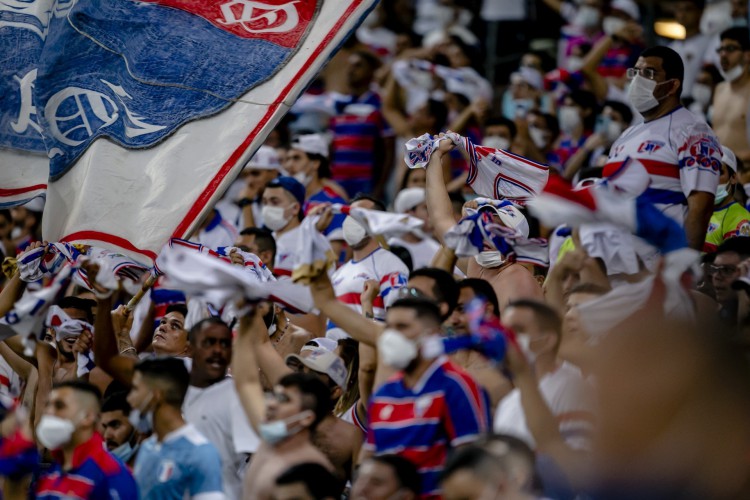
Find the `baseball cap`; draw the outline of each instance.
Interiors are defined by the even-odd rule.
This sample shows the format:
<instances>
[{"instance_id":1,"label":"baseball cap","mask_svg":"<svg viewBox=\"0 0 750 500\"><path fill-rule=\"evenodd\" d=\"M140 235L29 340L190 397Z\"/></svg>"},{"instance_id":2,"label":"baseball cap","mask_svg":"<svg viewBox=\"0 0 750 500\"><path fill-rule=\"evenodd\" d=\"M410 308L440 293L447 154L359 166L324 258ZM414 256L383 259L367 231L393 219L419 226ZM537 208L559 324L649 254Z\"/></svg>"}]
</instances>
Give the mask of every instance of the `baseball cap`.
<instances>
[{"instance_id":1,"label":"baseball cap","mask_svg":"<svg viewBox=\"0 0 750 500\"><path fill-rule=\"evenodd\" d=\"M735 153L731 149L726 146L722 145L721 150L722 148L722 162L725 164L735 173L737 172L737 162Z\"/></svg>"},{"instance_id":2,"label":"baseball cap","mask_svg":"<svg viewBox=\"0 0 750 500\"><path fill-rule=\"evenodd\" d=\"M245 168L248 168L264 170L281 170L281 166L277 152L273 147L263 145L259 148L250 160L246 163Z\"/></svg>"},{"instance_id":3,"label":"baseball cap","mask_svg":"<svg viewBox=\"0 0 750 500\"><path fill-rule=\"evenodd\" d=\"M613 10L617 10L626 14L631 18L637 22L640 18L640 11L637 4L632 0L614 0L609 7Z\"/></svg>"},{"instance_id":4,"label":"baseball cap","mask_svg":"<svg viewBox=\"0 0 750 500\"><path fill-rule=\"evenodd\" d=\"M329 149L328 144L324 137L320 134L309 134L299 136L293 140L290 147L293 149L297 149L309 154L316 154L328 158L329 156Z\"/></svg>"},{"instance_id":5,"label":"baseball cap","mask_svg":"<svg viewBox=\"0 0 750 500\"><path fill-rule=\"evenodd\" d=\"M511 74L511 83L526 83L539 91L543 86L543 76L538 70L524 66L519 68L518 71Z\"/></svg>"},{"instance_id":6,"label":"baseball cap","mask_svg":"<svg viewBox=\"0 0 750 500\"><path fill-rule=\"evenodd\" d=\"M345 389L348 372L342 359L332 352L323 347L314 347L306 351L310 353L305 357L295 354L288 355L285 360L288 365L291 360L299 363L316 372L327 374L340 388Z\"/></svg>"},{"instance_id":7,"label":"baseball cap","mask_svg":"<svg viewBox=\"0 0 750 500\"><path fill-rule=\"evenodd\" d=\"M273 188L280 187L287 191L297 200L300 205L304 204L306 190L304 186L298 181L295 178L287 176L279 176L269 182L266 186L266 188Z\"/></svg>"},{"instance_id":8,"label":"baseball cap","mask_svg":"<svg viewBox=\"0 0 750 500\"><path fill-rule=\"evenodd\" d=\"M519 209L512 205L507 205L499 207L489 204L479 206L479 211L490 211L497 215L505 226L519 230L524 237L528 237L529 233L529 227L528 222Z\"/></svg>"},{"instance_id":9,"label":"baseball cap","mask_svg":"<svg viewBox=\"0 0 750 500\"><path fill-rule=\"evenodd\" d=\"M394 201L394 211L397 213L402 214L412 209L425 201L425 189L421 187L405 188L399 192Z\"/></svg>"},{"instance_id":10,"label":"baseball cap","mask_svg":"<svg viewBox=\"0 0 750 500\"><path fill-rule=\"evenodd\" d=\"M324 337L318 337L320 338L315 338L309 341L301 348L301 352L311 351L317 348L322 348L334 353L338 345L337 341Z\"/></svg>"}]
</instances>

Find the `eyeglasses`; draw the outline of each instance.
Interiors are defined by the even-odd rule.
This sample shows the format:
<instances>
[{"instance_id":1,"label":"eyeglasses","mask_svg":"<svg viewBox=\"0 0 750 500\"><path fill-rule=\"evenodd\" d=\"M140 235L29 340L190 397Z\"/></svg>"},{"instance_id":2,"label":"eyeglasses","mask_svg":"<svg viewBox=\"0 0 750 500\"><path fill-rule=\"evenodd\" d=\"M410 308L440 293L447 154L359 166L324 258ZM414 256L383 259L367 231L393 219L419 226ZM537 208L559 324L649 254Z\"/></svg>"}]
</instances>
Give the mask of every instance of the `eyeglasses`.
<instances>
[{"instance_id":1,"label":"eyeglasses","mask_svg":"<svg viewBox=\"0 0 750 500\"><path fill-rule=\"evenodd\" d=\"M408 297L417 298L427 298L422 292L417 289L413 287L403 287L398 290L398 298L410 298Z\"/></svg>"},{"instance_id":2,"label":"eyeglasses","mask_svg":"<svg viewBox=\"0 0 750 500\"><path fill-rule=\"evenodd\" d=\"M629 80L633 79L638 75L650 80L654 80L656 75L657 71L651 68L628 68L626 71L626 75Z\"/></svg>"},{"instance_id":3,"label":"eyeglasses","mask_svg":"<svg viewBox=\"0 0 750 500\"><path fill-rule=\"evenodd\" d=\"M717 48L716 51L717 54L721 54L725 52L730 54L741 50L743 49L739 46L735 45L731 45L727 46L722 46Z\"/></svg>"},{"instance_id":4,"label":"eyeglasses","mask_svg":"<svg viewBox=\"0 0 750 500\"><path fill-rule=\"evenodd\" d=\"M710 274L717 275L724 277L730 276L736 273L738 269L737 266L731 265L712 265L708 268Z\"/></svg>"}]
</instances>

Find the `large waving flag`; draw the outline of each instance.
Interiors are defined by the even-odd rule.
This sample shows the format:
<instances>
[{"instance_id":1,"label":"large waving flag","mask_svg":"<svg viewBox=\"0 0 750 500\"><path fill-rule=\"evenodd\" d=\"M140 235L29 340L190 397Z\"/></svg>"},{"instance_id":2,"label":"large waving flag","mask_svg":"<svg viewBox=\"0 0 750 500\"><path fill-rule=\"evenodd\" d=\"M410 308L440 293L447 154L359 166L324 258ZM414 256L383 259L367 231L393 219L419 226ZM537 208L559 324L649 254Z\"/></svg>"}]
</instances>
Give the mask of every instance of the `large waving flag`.
<instances>
[{"instance_id":1,"label":"large waving flag","mask_svg":"<svg viewBox=\"0 0 750 500\"><path fill-rule=\"evenodd\" d=\"M47 191L42 234L49 241L74 242L112 248L148 264L169 238L189 236L315 74L373 6L376 0L93 0L0 0L0 49L5 55L0 63L0 203L13 203ZM37 168L41 154L49 158L49 168L40 176Z\"/></svg>"}]
</instances>

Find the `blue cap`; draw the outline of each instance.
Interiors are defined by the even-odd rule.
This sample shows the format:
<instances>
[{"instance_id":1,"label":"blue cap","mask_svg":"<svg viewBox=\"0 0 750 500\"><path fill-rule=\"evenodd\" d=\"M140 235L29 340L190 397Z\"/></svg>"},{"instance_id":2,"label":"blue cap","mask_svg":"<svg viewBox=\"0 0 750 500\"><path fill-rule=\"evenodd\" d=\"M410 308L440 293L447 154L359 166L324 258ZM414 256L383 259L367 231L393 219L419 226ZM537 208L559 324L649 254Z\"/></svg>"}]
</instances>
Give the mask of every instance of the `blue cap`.
<instances>
[{"instance_id":1,"label":"blue cap","mask_svg":"<svg viewBox=\"0 0 750 500\"><path fill-rule=\"evenodd\" d=\"M279 187L289 192L298 202L301 207L304 203L306 190L302 183L301 183L294 178L289 176L279 176L270 181L266 186L266 188L274 188Z\"/></svg>"}]
</instances>

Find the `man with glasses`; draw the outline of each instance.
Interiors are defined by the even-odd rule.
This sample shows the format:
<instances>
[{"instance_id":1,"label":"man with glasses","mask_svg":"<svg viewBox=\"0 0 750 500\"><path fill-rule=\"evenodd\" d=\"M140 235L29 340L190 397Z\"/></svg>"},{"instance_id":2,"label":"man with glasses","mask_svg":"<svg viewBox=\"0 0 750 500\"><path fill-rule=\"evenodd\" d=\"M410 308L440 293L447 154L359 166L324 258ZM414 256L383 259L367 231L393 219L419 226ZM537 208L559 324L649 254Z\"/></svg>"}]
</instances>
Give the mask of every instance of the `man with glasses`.
<instances>
[{"instance_id":1,"label":"man with glasses","mask_svg":"<svg viewBox=\"0 0 750 500\"><path fill-rule=\"evenodd\" d=\"M628 69L628 101L643 117L644 121L626 130L612 146L604 170L604 177L615 175L628 158L636 159L645 167L650 179L648 186L638 195L684 226L690 247L698 250L702 248L713 206L720 175L722 154L718 139L706 123L681 106L680 99L682 91L684 71L683 62L675 51L661 45L644 50L634 68Z\"/></svg>"},{"instance_id":2,"label":"man with glasses","mask_svg":"<svg viewBox=\"0 0 750 500\"><path fill-rule=\"evenodd\" d=\"M739 159L745 162L750 161L750 145L748 141L746 118L750 104L750 76L748 69L750 62L750 34L747 28L731 28L721 33L721 42L717 51L720 61L720 72L725 81L716 86L712 119L713 125L722 145L731 148Z\"/></svg>"},{"instance_id":3,"label":"man with glasses","mask_svg":"<svg viewBox=\"0 0 750 500\"><path fill-rule=\"evenodd\" d=\"M738 303L737 291L732 288L732 283L740 277L739 264L750 256L750 237L736 237L728 240L719 246L713 263L708 268L714 289L715 297L721 308L719 314L721 321L729 325L735 325L737 321Z\"/></svg>"}]
</instances>

